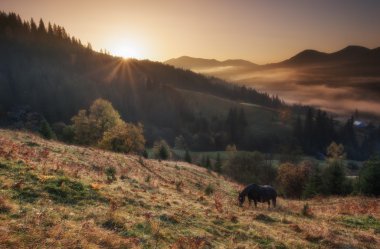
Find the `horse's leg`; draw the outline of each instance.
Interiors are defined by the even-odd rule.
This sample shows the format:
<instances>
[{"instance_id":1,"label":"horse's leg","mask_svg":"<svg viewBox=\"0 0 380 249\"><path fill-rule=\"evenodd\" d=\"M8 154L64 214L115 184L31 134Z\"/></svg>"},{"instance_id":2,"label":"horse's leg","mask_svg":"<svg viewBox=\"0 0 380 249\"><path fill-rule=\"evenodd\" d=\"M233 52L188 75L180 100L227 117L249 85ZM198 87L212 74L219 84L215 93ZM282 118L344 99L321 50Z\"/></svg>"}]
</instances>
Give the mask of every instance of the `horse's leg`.
<instances>
[{"instance_id":1,"label":"horse's leg","mask_svg":"<svg viewBox=\"0 0 380 249\"><path fill-rule=\"evenodd\" d=\"M273 207L276 207L276 198L274 198L273 197L272 202Z\"/></svg>"},{"instance_id":2,"label":"horse's leg","mask_svg":"<svg viewBox=\"0 0 380 249\"><path fill-rule=\"evenodd\" d=\"M255 208L257 208L257 200L255 198L254 201Z\"/></svg>"},{"instance_id":3,"label":"horse's leg","mask_svg":"<svg viewBox=\"0 0 380 249\"><path fill-rule=\"evenodd\" d=\"M253 201L249 198L248 197L249 204L249 208L251 205L251 201Z\"/></svg>"},{"instance_id":4,"label":"horse's leg","mask_svg":"<svg viewBox=\"0 0 380 249\"><path fill-rule=\"evenodd\" d=\"M268 210L270 207L270 200L267 201L268 205Z\"/></svg>"}]
</instances>

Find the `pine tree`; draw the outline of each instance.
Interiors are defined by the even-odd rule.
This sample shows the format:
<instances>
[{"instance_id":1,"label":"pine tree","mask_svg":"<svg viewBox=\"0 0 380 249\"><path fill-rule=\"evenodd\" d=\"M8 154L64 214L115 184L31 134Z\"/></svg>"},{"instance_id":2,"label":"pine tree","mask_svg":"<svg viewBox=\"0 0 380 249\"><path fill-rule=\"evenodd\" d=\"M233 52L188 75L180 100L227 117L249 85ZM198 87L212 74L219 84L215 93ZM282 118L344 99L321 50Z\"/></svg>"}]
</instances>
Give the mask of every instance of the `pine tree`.
<instances>
[{"instance_id":1,"label":"pine tree","mask_svg":"<svg viewBox=\"0 0 380 249\"><path fill-rule=\"evenodd\" d=\"M304 129L304 148L307 153L312 153L313 151L313 142L314 120L313 108L308 108L305 120Z\"/></svg>"},{"instance_id":2,"label":"pine tree","mask_svg":"<svg viewBox=\"0 0 380 249\"><path fill-rule=\"evenodd\" d=\"M306 198L310 198L323 193L323 183L321 171L319 167L317 166L314 170L314 171L310 177L310 178L306 185L305 189L303 193L303 197Z\"/></svg>"},{"instance_id":3,"label":"pine tree","mask_svg":"<svg viewBox=\"0 0 380 249\"><path fill-rule=\"evenodd\" d=\"M37 26L33 18L30 20L30 29L32 33L36 33L37 31Z\"/></svg>"},{"instance_id":4,"label":"pine tree","mask_svg":"<svg viewBox=\"0 0 380 249\"><path fill-rule=\"evenodd\" d=\"M212 168L211 167L211 161L208 155L206 158L205 168L206 167L208 169Z\"/></svg>"},{"instance_id":5,"label":"pine tree","mask_svg":"<svg viewBox=\"0 0 380 249\"><path fill-rule=\"evenodd\" d=\"M222 169L222 163L220 155L220 153L217 153L217 156L216 161L214 167L215 171L219 173L221 173Z\"/></svg>"},{"instance_id":6,"label":"pine tree","mask_svg":"<svg viewBox=\"0 0 380 249\"><path fill-rule=\"evenodd\" d=\"M46 139L50 140L51 139L55 139L56 137L48 122L44 119L41 124L40 130L39 131L42 136Z\"/></svg>"},{"instance_id":7,"label":"pine tree","mask_svg":"<svg viewBox=\"0 0 380 249\"><path fill-rule=\"evenodd\" d=\"M45 34L47 32L43 21L44 20L40 19L38 29L37 28L38 33L43 34Z\"/></svg>"},{"instance_id":8,"label":"pine tree","mask_svg":"<svg viewBox=\"0 0 380 249\"><path fill-rule=\"evenodd\" d=\"M364 194L369 195L379 196L380 194L380 159L377 157L375 157L366 162L360 171L358 184L359 186L359 191Z\"/></svg>"},{"instance_id":9,"label":"pine tree","mask_svg":"<svg viewBox=\"0 0 380 249\"><path fill-rule=\"evenodd\" d=\"M145 148L142 154L143 157L147 159L149 158L149 155L147 150Z\"/></svg>"},{"instance_id":10,"label":"pine tree","mask_svg":"<svg viewBox=\"0 0 380 249\"><path fill-rule=\"evenodd\" d=\"M298 115L296 120L294 124L293 130L293 134L294 136L298 141L300 144L303 140L303 129L301 117Z\"/></svg>"},{"instance_id":11,"label":"pine tree","mask_svg":"<svg viewBox=\"0 0 380 249\"><path fill-rule=\"evenodd\" d=\"M186 150L184 160L185 161L189 163L192 163L192 158L188 150Z\"/></svg>"}]
</instances>

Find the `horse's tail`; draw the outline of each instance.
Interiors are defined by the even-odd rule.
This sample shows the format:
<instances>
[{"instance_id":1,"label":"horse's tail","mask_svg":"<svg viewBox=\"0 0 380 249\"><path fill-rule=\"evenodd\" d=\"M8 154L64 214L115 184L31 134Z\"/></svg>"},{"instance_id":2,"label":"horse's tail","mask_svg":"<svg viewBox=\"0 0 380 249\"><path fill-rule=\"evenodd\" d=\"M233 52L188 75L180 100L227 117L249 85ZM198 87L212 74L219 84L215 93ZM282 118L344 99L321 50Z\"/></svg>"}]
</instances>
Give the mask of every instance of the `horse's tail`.
<instances>
[{"instance_id":1,"label":"horse's tail","mask_svg":"<svg viewBox=\"0 0 380 249\"><path fill-rule=\"evenodd\" d=\"M273 207L276 207L276 197L275 195L272 199L272 203Z\"/></svg>"}]
</instances>

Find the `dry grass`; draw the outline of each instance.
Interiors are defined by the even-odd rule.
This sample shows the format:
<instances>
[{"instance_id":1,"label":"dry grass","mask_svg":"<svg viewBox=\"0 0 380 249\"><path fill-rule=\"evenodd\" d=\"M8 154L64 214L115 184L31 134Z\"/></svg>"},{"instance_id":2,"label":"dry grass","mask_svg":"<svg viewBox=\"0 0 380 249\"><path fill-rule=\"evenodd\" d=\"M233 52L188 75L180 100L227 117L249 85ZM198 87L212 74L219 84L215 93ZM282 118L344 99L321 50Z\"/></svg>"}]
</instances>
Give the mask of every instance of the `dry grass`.
<instances>
[{"instance_id":1,"label":"dry grass","mask_svg":"<svg viewBox=\"0 0 380 249\"><path fill-rule=\"evenodd\" d=\"M363 197L332 198L317 198L308 201L308 215L303 215L305 201L279 199L277 208L268 210L266 205L262 204L257 208L245 206L241 208L237 206L236 196L241 186L203 168L181 162L172 162L140 159L136 156L118 154L91 148L66 145L41 139L31 134L4 130L0 130L0 211L0 248L263 248L379 248L380 219L379 206L379 199ZM112 182L108 181L104 170L113 166L116 170L116 180Z\"/></svg>"}]
</instances>

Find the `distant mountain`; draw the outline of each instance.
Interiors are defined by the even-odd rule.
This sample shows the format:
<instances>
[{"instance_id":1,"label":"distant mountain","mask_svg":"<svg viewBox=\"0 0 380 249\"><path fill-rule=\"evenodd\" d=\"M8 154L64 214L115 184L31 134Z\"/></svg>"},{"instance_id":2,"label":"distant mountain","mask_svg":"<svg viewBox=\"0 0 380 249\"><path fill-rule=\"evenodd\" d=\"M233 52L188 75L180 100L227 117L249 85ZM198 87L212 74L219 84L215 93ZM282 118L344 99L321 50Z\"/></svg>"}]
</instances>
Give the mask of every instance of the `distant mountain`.
<instances>
[{"instance_id":1,"label":"distant mountain","mask_svg":"<svg viewBox=\"0 0 380 249\"><path fill-rule=\"evenodd\" d=\"M192 70L196 72L230 81L242 85L253 87L257 90L279 95L286 100L293 103L300 103L318 106L340 114L352 113L356 107L364 112L380 114L380 47L372 49L360 46L349 46L338 51L331 53L326 53L311 49L305 50L286 60L280 62L263 65L257 65L246 61L236 60L220 62L221 61L186 57L182 57L164 62L177 67ZM332 99L341 101L331 101Z\"/></svg>"},{"instance_id":2,"label":"distant mountain","mask_svg":"<svg viewBox=\"0 0 380 249\"><path fill-rule=\"evenodd\" d=\"M341 50L331 53L325 53L314 50L305 50L292 57L289 59L279 63L272 64L272 66L288 66L299 65L306 66L311 64L332 63L343 63L347 64L364 63L376 63L380 64L380 48L370 49L365 47L359 46L348 46ZM371 64L370 67L375 65Z\"/></svg>"},{"instance_id":3,"label":"distant mountain","mask_svg":"<svg viewBox=\"0 0 380 249\"><path fill-rule=\"evenodd\" d=\"M237 59L221 61L213 59L196 58L188 56L183 56L165 61L164 63L180 68L194 70L196 71L204 68L229 67L233 67L260 70L269 67L298 66L300 65L305 66L318 63L333 63L331 62L340 63L342 62L357 63L363 62L380 63L380 47L372 49L360 46L351 45L341 50L331 53L326 53L311 49L305 50L286 60L280 62L263 65L259 65L246 60Z\"/></svg>"},{"instance_id":4,"label":"distant mountain","mask_svg":"<svg viewBox=\"0 0 380 249\"><path fill-rule=\"evenodd\" d=\"M186 56L176 58L170 59L163 63L167 64L180 68L188 69L192 69L196 68L198 69L214 67L230 67L228 66L237 67L254 67L258 65L249 61L238 59L232 59L223 61L219 61L214 59L209 59L197 58Z\"/></svg>"}]
</instances>

